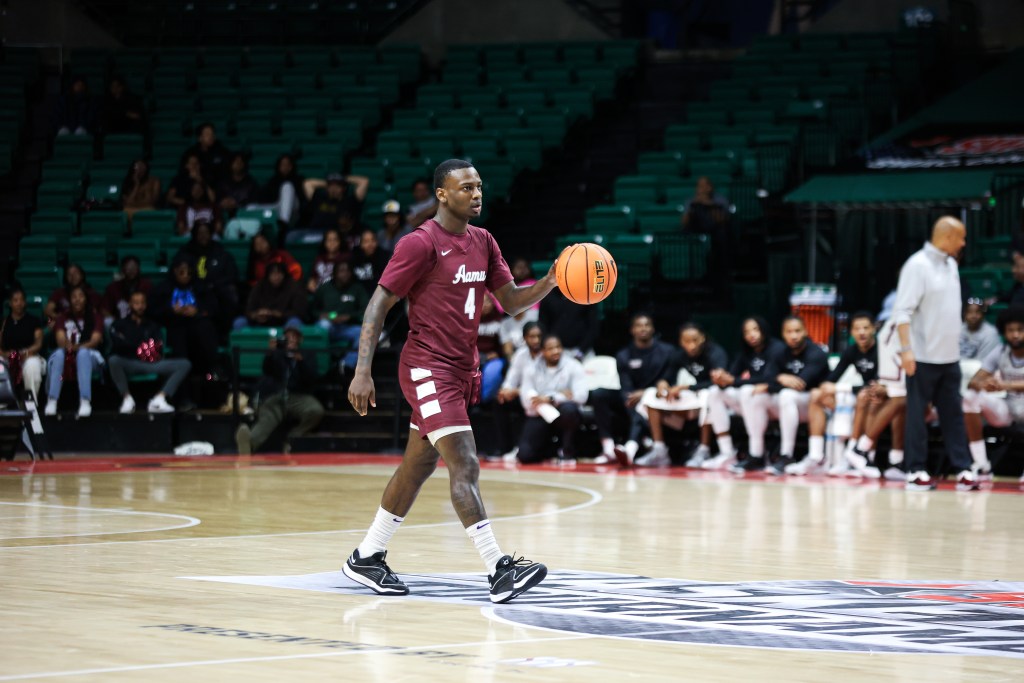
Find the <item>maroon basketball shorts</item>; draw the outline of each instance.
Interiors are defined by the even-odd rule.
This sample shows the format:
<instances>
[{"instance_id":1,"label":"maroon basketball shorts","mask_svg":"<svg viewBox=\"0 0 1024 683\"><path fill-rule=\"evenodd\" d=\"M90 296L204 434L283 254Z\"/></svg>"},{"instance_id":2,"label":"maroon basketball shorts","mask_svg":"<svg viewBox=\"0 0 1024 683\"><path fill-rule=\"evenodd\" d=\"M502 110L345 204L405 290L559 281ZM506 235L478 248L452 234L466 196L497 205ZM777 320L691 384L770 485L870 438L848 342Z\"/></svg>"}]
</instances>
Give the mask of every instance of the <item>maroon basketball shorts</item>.
<instances>
[{"instance_id":1,"label":"maroon basketball shorts","mask_svg":"<svg viewBox=\"0 0 1024 683\"><path fill-rule=\"evenodd\" d=\"M469 374L435 366L430 368L415 367L402 360L399 365L399 381L404 396L412 408L411 426L418 430L421 438L430 439L432 444L444 435L472 429L467 410L473 399L478 373Z\"/></svg>"}]
</instances>

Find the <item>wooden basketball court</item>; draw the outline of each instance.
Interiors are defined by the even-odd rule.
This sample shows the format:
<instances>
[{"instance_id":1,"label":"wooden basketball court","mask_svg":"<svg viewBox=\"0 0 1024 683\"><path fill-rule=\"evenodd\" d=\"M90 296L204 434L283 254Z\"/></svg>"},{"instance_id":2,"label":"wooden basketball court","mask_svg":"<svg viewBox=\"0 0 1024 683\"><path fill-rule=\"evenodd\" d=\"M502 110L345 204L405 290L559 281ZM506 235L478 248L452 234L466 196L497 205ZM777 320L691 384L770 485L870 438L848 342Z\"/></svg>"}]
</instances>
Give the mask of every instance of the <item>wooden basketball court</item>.
<instances>
[{"instance_id":1,"label":"wooden basketball court","mask_svg":"<svg viewBox=\"0 0 1024 683\"><path fill-rule=\"evenodd\" d=\"M998 483L981 492L906 493L899 484L817 479L780 481L682 470L627 472L600 466L518 468L485 464L481 485L502 549L545 562L552 572L542 585L505 606L490 605L480 559L450 507L445 469L436 472L390 547L389 563L411 586L409 597L379 597L348 582L339 569L369 523L397 459L388 457L306 456L290 458L118 459L6 464L0 480L0 681L378 681L867 680L1024 680L1024 545L1021 541L1024 500L1016 481Z\"/></svg>"}]
</instances>

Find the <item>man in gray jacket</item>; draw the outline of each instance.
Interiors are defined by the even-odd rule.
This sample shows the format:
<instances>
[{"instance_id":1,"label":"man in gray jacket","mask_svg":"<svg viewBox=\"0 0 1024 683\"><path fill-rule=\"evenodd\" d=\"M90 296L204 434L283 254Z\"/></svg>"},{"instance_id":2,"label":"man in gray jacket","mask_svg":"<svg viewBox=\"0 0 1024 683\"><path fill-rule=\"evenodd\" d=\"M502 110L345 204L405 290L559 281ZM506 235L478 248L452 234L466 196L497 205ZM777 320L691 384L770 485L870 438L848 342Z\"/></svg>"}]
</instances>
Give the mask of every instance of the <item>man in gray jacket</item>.
<instances>
[{"instance_id":1,"label":"man in gray jacket","mask_svg":"<svg viewBox=\"0 0 1024 683\"><path fill-rule=\"evenodd\" d=\"M560 436L562 457L573 460L577 455L576 444L576 433L581 421L580 405L586 403L588 391L582 365L572 357L563 354L562 344L558 336L546 336L542 343L542 362L532 364L523 374L520 399L527 416L522 431L518 448L518 458L522 463L538 462L552 454L552 438L556 433Z\"/></svg>"},{"instance_id":2,"label":"man in gray jacket","mask_svg":"<svg viewBox=\"0 0 1024 683\"><path fill-rule=\"evenodd\" d=\"M929 403L933 404L938 413L947 452L957 472L957 489L976 490L978 485L968 447L960 396L961 381L959 339L961 308L961 289L956 257L966 244L966 229L962 222L946 215L935 222L930 241L908 259L901 270L893 315L900 341L900 360L907 377L907 409L905 451L908 490L930 490L934 485L927 471L928 438L925 412Z\"/></svg>"}]
</instances>

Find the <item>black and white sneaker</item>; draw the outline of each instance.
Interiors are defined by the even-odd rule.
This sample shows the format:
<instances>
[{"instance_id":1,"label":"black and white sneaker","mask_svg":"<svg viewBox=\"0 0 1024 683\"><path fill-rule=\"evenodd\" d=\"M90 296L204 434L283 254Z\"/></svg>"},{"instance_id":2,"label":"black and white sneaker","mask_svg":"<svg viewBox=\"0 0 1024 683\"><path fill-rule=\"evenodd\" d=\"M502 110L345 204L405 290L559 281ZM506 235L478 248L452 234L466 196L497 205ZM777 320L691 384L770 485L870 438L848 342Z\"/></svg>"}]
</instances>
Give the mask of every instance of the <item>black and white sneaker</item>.
<instances>
[{"instance_id":1,"label":"black and white sneaker","mask_svg":"<svg viewBox=\"0 0 1024 683\"><path fill-rule=\"evenodd\" d=\"M352 580L382 595L405 595L409 593L409 589L385 562L387 551L377 552L367 558L361 558L356 548L343 566L343 573Z\"/></svg>"},{"instance_id":2,"label":"black and white sneaker","mask_svg":"<svg viewBox=\"0 0 1024 683\"><path fill-rule=\"evenodd\" d=\"M791 456L781 455L772 463L765 467L765 472L770 475L775 476L783 476L786 472L786 467L793 464L794 460Z\"/></svg>"},{"instance_id":3,"label":"black and white sneaker","mask_svg":"<svg viewBox=\"0 0 1024 683\"><path fill-rule=\"evenodd\" d=\"M744 474L750 472L755 472L764 470L765 464L765 456L748 456L747 458L729 467L729 471L735 474Z\"/></svg>"},{"instance_id":4,"label":"black and white sneaker","mask_svg":"<svg viewBox=\"0 0 1024 683\"><path fill-rule=\"evenodd\" d=\"M494 574L488 577L490 588L490 600L495 603L506 603L539 583L546 577L547 569L545 565L529 561L522 557L515 559L510 555L505 555L497 563Z\"/></svg>"}]
</instances>

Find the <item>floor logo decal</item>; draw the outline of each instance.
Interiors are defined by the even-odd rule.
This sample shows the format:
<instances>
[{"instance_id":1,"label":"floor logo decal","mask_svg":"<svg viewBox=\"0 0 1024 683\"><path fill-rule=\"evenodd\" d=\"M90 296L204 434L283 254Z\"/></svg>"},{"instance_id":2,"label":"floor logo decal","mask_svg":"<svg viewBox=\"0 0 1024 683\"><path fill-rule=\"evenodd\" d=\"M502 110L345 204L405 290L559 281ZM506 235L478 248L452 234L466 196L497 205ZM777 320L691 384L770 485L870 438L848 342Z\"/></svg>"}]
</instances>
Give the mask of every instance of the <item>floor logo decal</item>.
<instances>
[{"instance_id":1,"label":"floor logo decal","mask_svg":"<svg viewBox=\"0 0 1024 683\"><path fill-rule=\"evenodd\" d=\"M391 600L421 600L484 607L491 617L512 623L562 632L653 641L827 651L978 655L1024 658L1024 583L946 581L936 582L834 581L783 581L719 583L576 571L551 572L544 583L505 606L491 606L485 577L480 574L402 575L412 594ZM376 598L372 593L348 580L340 571L296 576L224 576L182 577L197 580L308 590Z\"/></svg>"}]
</instances>

